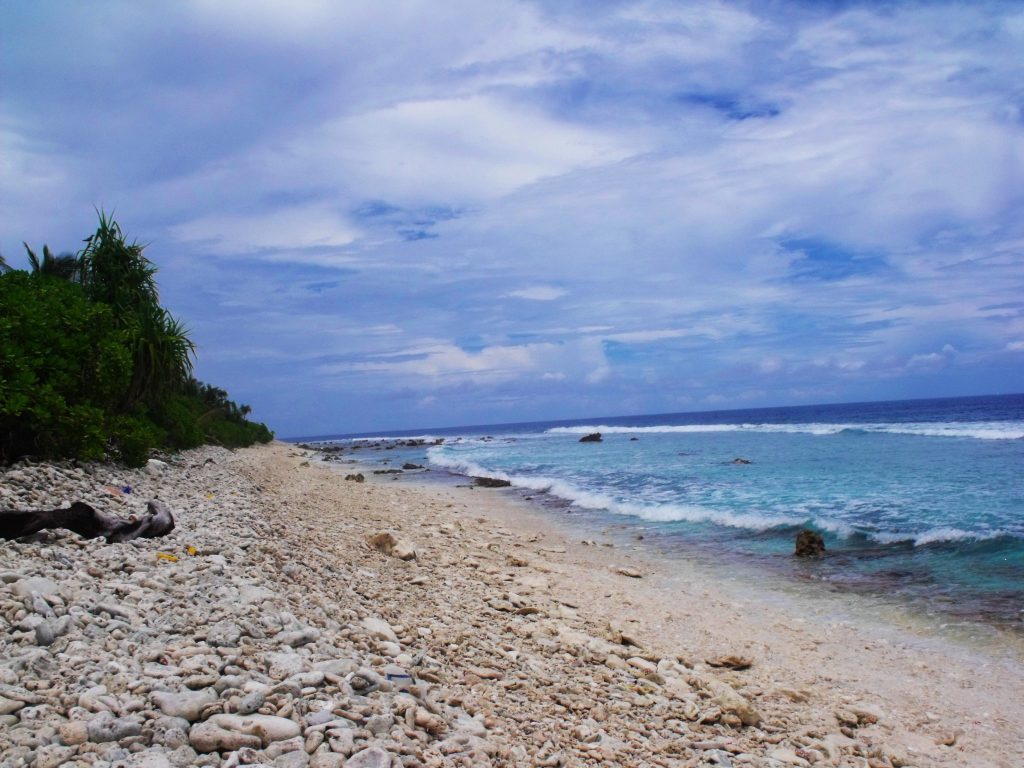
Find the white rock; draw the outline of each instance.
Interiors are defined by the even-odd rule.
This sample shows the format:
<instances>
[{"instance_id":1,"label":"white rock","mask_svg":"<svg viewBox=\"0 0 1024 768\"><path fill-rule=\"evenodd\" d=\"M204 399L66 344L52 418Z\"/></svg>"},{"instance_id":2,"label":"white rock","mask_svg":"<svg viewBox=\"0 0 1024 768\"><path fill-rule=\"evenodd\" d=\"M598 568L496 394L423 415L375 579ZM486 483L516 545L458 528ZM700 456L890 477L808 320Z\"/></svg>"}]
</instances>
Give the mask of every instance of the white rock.
<instances>
[{"instance_id":1,"label":"white rock","mask_svg":"<svg viewBox=\"0 0 1024 768\"><path fill-rule=\"evenodd\" d=\"M126 768L172 768L172 764L169 758L164 752L157 750L149 750L144 752L134 755L127 761Z\"/></svg>"},{"instance_id":2,"label":"white rock","mask_svg":"<svg viewBox=\"0 0 1024 768\"><path fill-rule=\"evenodd\" d=\"M313 755L309 764L310 768L343 768L346 763L346 757L341 754L328 752Z\"/></svg>"},{"instance_id":3,"label":"white rock","mask_svg":"<svg viewBox=\"0 0 1024 768\"><path fill-rule=\"evenodd\" d=\"M29 596L34 592L44 597L57 595L59 591L57 583L50 579L45 577L32 577L16 581L13 586L13 590L15 595L20 598L24 598Z\"/></svg>"},{"instance_id":4,"label":"white rock","mask_svg":"<svg viewBox=\"0 0 1024 768\"><path fill-rule=\"evenodd\" d=\"M198 691L180 691L176 692L156 691L151 694L151 698L158 708L165 714L172 717L180 717L190 722L194 722L200 719L203 709L217 701L218 697L210 688Z\"/></svg>"},{"instance_id":5,"label":"white rock","mask_svg":"<svg viewBox=\"0 0 1024 768\"><path fill-rule=\"evenodd\" d=\"M268 675L275 680L282 680L305 671L305 662L302 656L292 652L283 652L281 653L268 653L265 658L268 669Z\"/></svg>"},{"instance_id":6,"label":"white rock","mask_svg":"<svg viewBox=\"0 0 1024 768\"><path fill-rule=\"evenodd\" d=\"M76 752L76 748L71 746L63 746L50 744L39 747L36 753L36 759L33 764L34 768L56 768L70 761Z\"/></svg>"},{"instance_id":7,"label":"white rock","mask_svg":"<svg viewBox=\"0 0 1024 768\"><path fill-rule=\"evenodd\" d=\"M396 634L390 625L386 620L375 617L368 617L362 620L362 626L369 631L370 635L376 639L397 643L398 639Z\"/></svg>"},{"instance_id":8,"label":"white rock","mask_svg":"<svg viewBox=\"0 0 1024 768\"><path fill-rule=\"evenodd\" d=\"M0 716L12 714L25 706L24 702L19 701L0 696Z\"/></svg>"},{"instance_id":9,"label":"white rock","mask_svg":"<svg viewBox=\"0 0 1024 768\"><path fill-rule=\"evenodd\" d=\"M264 746L276 741L280 741L300 736L301 729L298 723L283 717L256 714L244 716L233 714L219 714L211 717L208 721L226 730L256 735L260 738Z\"/></svg>"},{"instance_id":10,"label":"white rock","mask_svg":"<svg viewBox=\"0 0 1024 768\"><path fill-rule=\"evenodd\" d=\"M390 753L379 747L371 747L352 755L344 764L345 768L390 768L391 764L391 757Z\"/></svg>"}]
</instances>

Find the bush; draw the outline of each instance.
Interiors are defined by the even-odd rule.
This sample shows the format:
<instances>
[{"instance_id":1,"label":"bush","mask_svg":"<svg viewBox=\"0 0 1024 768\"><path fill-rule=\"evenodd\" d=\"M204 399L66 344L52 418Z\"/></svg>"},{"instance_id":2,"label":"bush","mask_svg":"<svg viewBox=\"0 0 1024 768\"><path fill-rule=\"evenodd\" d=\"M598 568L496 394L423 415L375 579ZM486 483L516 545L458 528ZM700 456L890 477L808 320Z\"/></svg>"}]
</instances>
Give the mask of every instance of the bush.
<instances>
[{"instance_id":1,"label":"bush","mask_svg":"<svg viewBox=\"0 0 1024 768\"><path fill-rule=\"evenodd\" d=\"M78 285L56 278L11 271L0 276L0 460L9 461L25 454L45 457L68 456L88 459L103 457L111 425L109 420L115 406L124 396L132 376L132 360L128 337L115 323L110 307L88 301Z\"/></svg>"}]
</instances>

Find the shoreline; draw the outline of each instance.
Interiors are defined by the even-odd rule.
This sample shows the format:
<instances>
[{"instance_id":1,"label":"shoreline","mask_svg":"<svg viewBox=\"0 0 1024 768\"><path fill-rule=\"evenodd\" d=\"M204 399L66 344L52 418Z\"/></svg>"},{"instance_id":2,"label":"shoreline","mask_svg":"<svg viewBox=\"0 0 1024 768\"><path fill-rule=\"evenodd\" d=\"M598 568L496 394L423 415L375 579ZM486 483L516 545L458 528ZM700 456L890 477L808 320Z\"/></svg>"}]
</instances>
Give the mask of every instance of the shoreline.
<instances>
[{"instance_id":1,"label":"shoreline","mask_svg":"<svg viewBox=\"0 0 1024 768\"><path fill-rule=\"evenodd\" d=\"M484 489L418 479L420 475L403 475L394 483L389 475L368 475L368 483L436 496L447 492L491 523L541 536L565 548L573 576L589 586L573 591L572 600L603 620L628 614L659 616L658 606L672 606L649 631L670 639L658 650L671 655L673 645L690 648L698 657L734 653L747 654L799 688L815 691L841 683L842 692L816 700L802 727L827 728L835 723L833 712L853 700L882 702L882 709L900 711L878 732L878 738L893 737L925 760L907 765L962 765L965 756L935 743L963 729L956 742L974 740L965 725L975 725L975 737L992 738L984 718L999 716L1004 747L1024 760L1024 736L1011 724L1024 717L1024 709L1014 703L1011 711L995 716L993 701L1010 704L1024 691L1024 639L1011 631L978 622L950 626L947 617L905 612L908 600L884 601L869 595L831 590L815 582L801 584L776 573L766 574L753 566L738 569L734 562L711 567L678 551L652 551L649 541L635 542L629 534L600 536L568 520L559 520L542 502L522 498L522 489ZM642 571L642 579L606 579L618 563ZM371 472L375 466L358 459L356 464L323 463L328 472L361 467ZM595 602L588 583L599 573L609 591ZM977 751L970 757L970 765L987 764ZM992 765L1016 765L1017 759L1002 762L994 755ZM597 541L598 546L581 545L581 536ZM616 545L611 548L600 546L601 538ZM612 605L602 604L611 595Z\"/></svg>"},{"instance_id":2,"label":"shoreline","mask_svg":"<svg viewBox=\"0 0 1024 768\"><path fill-rule=\"evenodd\" d=\"M488 492L540 515L542 523L554 526L568 539L599 539L636 550L638 556L646 557L654 568L669 567L674 563L689 563L714 574L716 579L730 580L737 571L746 584L761 584L767 597L781 596L833 605L836 613L854 613L855 621L872 621L873 613L886 615L886 627L893 626L926 639L937 638L969 651L975 649L1024 663L1024 631L1017 625L1000 622L979 611L953 612L902 593L886 593L870 587L861 588L823 578L815 563L772 562L725 549L710 549L699 541L671 536L653 523L600 510L573 511L571 501L547 492L514 484L510 487L493 489ZM473 488L472 476L444 466L421 467L429 472L396 472L386 460L373 461L368 455L347 454L346 460L322 459L324 465L343 472L362 471L377 481L394 480L402 485ZM307 450L317 452L314 441ZM404 437L391 443L398 447Z\"/></svg>"},{"instance_id":3,"label":"shoreline","mask_svg":"<svg viewBox=\"0 0 1024 768\"><path fill-rule=\"evenodd\" d=\"M155 494L172 506L179 526L166 538L111 545L56 532L1 546L6 558L0 593L6 607L0 669L0 762L50 757L40 765L231 765L247 737L245 761L284 766L398 765L669 766L960 766L1008 768L1023 762L1024 672L1019 657L999 659L980 651L954 651L948 644L833 616L797 598L765 602L760 586L731 581L682 559L667 569L639 549L588 545L529 505L491 490L422 486L371 475L365 483L345 482L341 466L324 465L293 444L278 443L234 452L201 448L156 474L120 469L13 469L52 487L14 494L17 505L26 507L85 486L127 512ZM46 600L58 617L35 616L14 591L33 577L50 579L55 587ZM258 696L258 713L277 730L254 747L238 708ZM387 532L417 552L408 561L367 547L367 538ZM103 717L134 727L132 736L96 743L88 725ZM391 664L409 670L415 683L406 694L382 678ZM38 647L36 624L65 621L66 634ZM105 497L103 483L136 486L132 496ZM32 681L19 671L44 660ZM376 689L355 688L359 679L382 681ZM707 661L725 661L747 669L713 668ZM160 561L158 552L178 552L177 562ZM210 744L210 734L224 731L231 739Z\"/></svg>"}]
</instances>

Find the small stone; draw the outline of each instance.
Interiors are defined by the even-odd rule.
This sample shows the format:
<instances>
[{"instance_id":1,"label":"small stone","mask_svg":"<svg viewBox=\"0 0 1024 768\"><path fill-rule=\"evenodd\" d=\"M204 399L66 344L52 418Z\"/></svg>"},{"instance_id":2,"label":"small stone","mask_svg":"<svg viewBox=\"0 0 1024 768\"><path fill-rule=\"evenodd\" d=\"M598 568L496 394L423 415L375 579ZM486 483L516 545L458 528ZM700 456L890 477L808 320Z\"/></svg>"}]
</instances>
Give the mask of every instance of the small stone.
<instances>
[{"instance_id":1,"label":"small stone","mask_svg":"<svg viewBox=\"0 0 1024 768\"><path fill-rule=\"evenodd\" d=\"M310 763L310 757L305 751L300 749L287 752L277 757L272 764L275 768L306 768Z\"/></svg>"},{"instance_id":2,"label":"small stone","mask_svg":"<svg viewBox=\"0 0 1024 768\"><path fill-rule=\"evenodd\" d=\"M328 745L333 752L346 757L350 755L355 751L354 740L354 734L351 728L339 728L333 729L329 732Z\"/></svg>"},{"instance_id":3,"label":"small stone","mask_svg":"<svg viewBox=\"0 0 1024 768\"><path fill-rule=\"evenodd\" d=\"M280 741L296 737L301 734L301 728L296 722L284 717L257 714L245 716L230 714L219 714L211 717L207 722L211 722L221 728L231 731L236 731L259 736L263 747L275 741Z\"/></svg>"},{"instance_id":4,"label":"small stone","mask_svg":"<svg viewBox=\"0 0 1024 768\"><path fill-rule=\"evenodd\" d=\"M151 694L151 698L156 706L165 714L169 716L182 718L190 722L194 722L200 719L204 709L218 700L217 696L210 688L196 692L186 691L174 692L156 691Z\"/></svg>"},{"instance_id":5,"label":"small stone","mask_svg":"<svg viewBox=\"0 0 1024 768\"><path fill-rule=\"evenodd\" d=\"M635 569L627 566L620 566L615 568L615 573L631 578L635 578L637 579L642 578L642 574Z\"/></svg>"},{"instance_id":6,"label":"small stone","mask_svg":"<svg viewBox=\"0 0 1024 768\"><path fill-rule=\"evenodd\" d=\"M260 737L250 734L225 729L213 722L208 721L194 725L189 732L189 743L198 753L207 753L223 751L235 751L247 747L255 749L261 748L262 744Z\"/></svg>"},{"instance_id":7,"label":"small stone","mask_svg":"<svg viewBox=\"0 0 1024 768\"><path fill-rule=\"evenodd\" d=\"M125 768L172 768L172 764L169 758L164 752L156 750L149 750L144 752L134 755L128 759Z\"/></svg>"},{"instance_id":8,"label":"small stone","mask_svg":"<svg viewBox=\"0 0 1024 768\"><path fill-rule=\"evenodd\" d=\"M638 657L632 657L627 660L627 664L640 672L642 676L652 676L657 674L657 666L653 663L645 659Z\"/></svg>"},{"instance_id":9,"label":"small stone","mask_svg":"<svg viewBox=\"0 0 1024 768\"><path fill-rule=\"evenodd\" d=\"M299 647L317 641L320 637L320 631L314 628L303 628L305 629L279 633L274 639L281 644L293 647Z\"/></svg>"},{"instance_id":10,"label":"small stone","mask_svg":"<svg viewBox=\"0 0 1024 768\"><path fill-rule=\"evenodd\" d=\"M388 714L374 715L367 720L365 724L366 729L375 735L379 736L387 733L395 722L394 715Z\"/></svg>"},{"instance_id":11,"label":"small stone","mask_svg":"<svg viewBox=\"0 0 1024 768\"><path fill-rule=\"evenodd\" d=\"M779 762L789 765L807 767L811 764L806 760L796 755L796 753L789 749L780 748L769 753L768 757Z\"/></svg>"},{"instance_id":12,"label":"small stone","mask_svg":"<svg viewBox=\"0 0 1024 768\"><path fill-rule=\"evenodd\" d=\"M383 619L375 617L368 617L362 620L362 625L370 634L373 638L397 643L398 639L396 634L389 623Z\"/></svg>"},{"instance_id":13,"label":"small stone","mask_svg":"<svg viewBox=\"0 0 1024 768\"><path fill-rule=\"evenodd\" d=\"M241 629L233 622L226 620L215 623L207 629L206 640L207 644L216 647L233 647L238 645L241 637Z\"/></svg>"},{"instance_id":14,"label":"small stone","mask_svg":"<svg viewBox=\"0 0 1024 768\"><path fill-rule=\"evenodd\" d=\"M309 768L343 768L346 763L346 757L342 754L327 752L329 753L321 753L313 755L309 764Z\"/></svg>"},{"instance_id":15,"label":"small stone","mask_svg":"<svg viewBox=\"0 0 1024 768\"><path fill-rule=\"evenodd\" d=\"M707 659L706 662L713 667L723 667L739 671L749 669L753 663L749 658L734 654L730 654L712 659Z\"/></svg>"},{"instance_id":16,"label":"small stone","mask_svg":"<svg viewBox=\"0 0 1024 768\"><path fill-rule=\"evenodd\" d=\"M40 747L36 752L36 759L33 764L34 768L56 768L70 761L76 752L76 748L72 746L64 746L49 744Z\"/></svg>"},{"instance_id":17,"label":"small stone","mask_svg":"<svg viewBox=\"0 0 1024 768\"><path fill-rule=\"evenodd\" d=\"M29 597L32 593L36 593L44 597L57 595L59 592L59 587L56 582L48 578L37 576L18 580L14 583L12 588L15 595L20 598L24 598Z\"/></svg>"},{"instance_id":18,"label":"small stone","mask_svg":"<svg viewBox=\"0 0 1024 768\"><path fill-rule=\"evenodd\" d=\"M36 644L45 647L51 645L57 637L52 626L49 621L44 620L35 626L35 630Z\"/></svg>"},{"instance_id":19,"label":"small stone","mask_svg":"<svg viewBox=\"0 0 1024 768\"><path fill-rule=\"evenodd\" d=\"M114 742L126 738L139 735L141 731L141 725L137 722L124 718L116 718L109 712L102 712L89 719L86 724L89 741L95 743Z\"/></svg>"},{"instance_id":20,"label":"small stone","mask_svg":"<svg viewBox=\"0 0 1024 768\"><path fill-rule=\"evenodd\" d=\"M237 707L237 714L244 715L248 715L257 712L263 705L265 701L265 693L259 689L248 694L241 699Z\"/></svg>"},{"instance_id":21,"label":"small stone","mask_svg":"<svg viewBox=\"0 0 1024 768\"><path fill-rule=\"evenodd\" d=\"M58 728L58 734L62 743L66 745L76 745L84 743L89 740L89 736L87 726L84 721L67 721L60 724Z\"/></svg>"},{"instance_id":22,"label":"small stone","mask_svg":"<svg viewBox=\"0 0 1024 768\"><path fill-rule=\"evenodd\" d=\"M283 680L293 675L304 671L305 667L305 663L303 657L293 652L285 653L270 653L265 656L268 668L268 675L275 680Z\"/></svg>"},{"instance_id":23,"label":"small stone","mask_svg":"<svg viewBox=\"0 0 1024 768\"><path fill-rule=\"evenodd\" d=\"M9 715L21 709L25 706L24 702L0 696L0 716Z\"/></svg>"},{"instance_id":24,"label":"small stone","mask_svg":"<svg viewBox=\"0 0 1024 768\"><path fill-rule=\"evenodd\" d=\"M352 755L344 765L347 768L390 768L391 764L391 757L390 753L379 747L371 747Z\"/></svg>"}]
</instances>

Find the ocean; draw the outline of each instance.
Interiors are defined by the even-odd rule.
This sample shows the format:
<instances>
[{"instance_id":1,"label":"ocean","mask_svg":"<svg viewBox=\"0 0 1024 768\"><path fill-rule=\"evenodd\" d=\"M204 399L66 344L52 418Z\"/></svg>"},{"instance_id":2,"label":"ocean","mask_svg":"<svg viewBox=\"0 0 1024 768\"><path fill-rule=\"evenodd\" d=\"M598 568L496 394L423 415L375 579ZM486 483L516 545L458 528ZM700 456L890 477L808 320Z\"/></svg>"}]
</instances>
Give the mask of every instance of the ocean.
<instances>
[{"instance_id":1,"label":"ocean","mask_svg":"<svg viewBox=\"0 0 1024 768\"><path fill-rule=\"evenodd\" d=\"M395 467L407 461L430 466L434 478L453 482L466 475L508 479L517 491L584 532L617 531L620 536L642 537L652 550L758 569L789 579L817 583L830 590L866 593L904 601L925 613L1024 631L1024 394L631 416L402 432L360 437L337 435L306 439L365 445L371 437L445 439L438 445L399 446L383 453L357 452L354 457ZM823 534L828 556L812 562L792 557L795 535L806 527ZM602 442L580 442L580 436L601 432Z\"/></svg>"}]
</instances>

